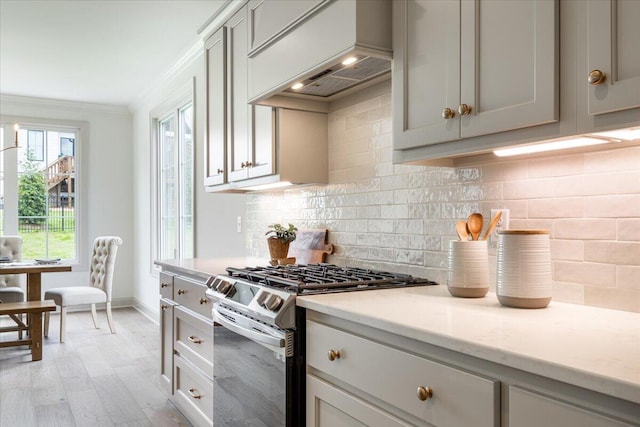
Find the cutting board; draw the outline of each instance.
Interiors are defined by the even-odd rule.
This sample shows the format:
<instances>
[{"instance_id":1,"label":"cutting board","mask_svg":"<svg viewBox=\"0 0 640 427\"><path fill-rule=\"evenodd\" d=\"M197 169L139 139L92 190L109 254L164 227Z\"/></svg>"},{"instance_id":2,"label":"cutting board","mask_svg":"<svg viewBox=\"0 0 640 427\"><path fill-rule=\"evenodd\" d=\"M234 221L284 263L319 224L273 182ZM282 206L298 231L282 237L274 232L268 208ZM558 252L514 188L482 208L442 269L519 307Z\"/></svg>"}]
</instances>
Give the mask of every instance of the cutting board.
<instances>
[{"instance_id":1,"label":"cutting board","mask_svg":"<svg viewBox=\"0 0 640 427\"><path fill-rule=\"evenodd\" d=\"M302 229L297 232L297 236L295 241L291 242L289 249L288 256L296 258L296 264L302 265L307 264L314 264L326 262L326 255L334 253L334 245L327 243L328 234L328 230L324 229Z\"/></svg>"}]
</instances>

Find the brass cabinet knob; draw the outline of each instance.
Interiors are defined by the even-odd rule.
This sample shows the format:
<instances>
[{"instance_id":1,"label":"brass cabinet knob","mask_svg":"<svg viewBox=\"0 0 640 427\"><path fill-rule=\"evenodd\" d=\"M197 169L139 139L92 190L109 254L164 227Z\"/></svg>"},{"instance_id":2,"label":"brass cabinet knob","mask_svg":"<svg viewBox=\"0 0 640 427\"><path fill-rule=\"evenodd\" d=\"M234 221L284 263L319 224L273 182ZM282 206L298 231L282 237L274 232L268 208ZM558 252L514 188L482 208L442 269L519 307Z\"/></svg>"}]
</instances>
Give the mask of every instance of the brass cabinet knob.
<instances>
[{"instance_id":1,"label":"brass cabinet knob","mask_svg":"<svg viewBox=\"0 0 640 427\"><path fill-rule=\"evenodd\" d=\"M241 165L242 168L248 168L252 166L252 162L250 161L245 161L247 162L242 162Z\"/></svg>"},{"instance_id":2,"label":"brass cabinet knob","mask_svg":"<svg viewBox=\"0 0 640 427\"><path fill-rule=\"evenodd\" d=\"M189 394L195 399L200 399L202 396L203 395L199 394L195 388L191 388L189 389L188 390Z\"/></svg>"},{"instance_id":3,"label":"brass cabinet knob","mask_svg":"<svg viewBox=\"0 0 640 427\"><path fill-rule=\"evenodd\" d=\"M337 359L340 359L340 351L331 349L328 353L328 359L331 361L333 361Z\"/></svg>"},{"instance_id":4,"label":"brass cabinet knob","mask_svg":"<svg viewBox=\"0 0 640 427\"><path fill-rule=\"evenodd\" d=\"M451 119L455 117L455 111L450 108L447 107L443 109L442 113L442 117L446 120L447 120Z\"/></svg>"},{"instance_id":5,"label":"brass cabinet knob","mask_svg":"<svg viewBox=\"0 0 640 427\"><path fill-rule=\"evenodd\" d=\"M599 85L603 83L606 79L606 75L603 71L599 70L595 70L591 71L588 76L588 82L592 85Z\"/></svg>"},{"instance_id":6,"label":"brass cabinet knob","mask_svg":"<svg viewBox=\"0 0 640 427\"><path fill-rule=\"evenodd\" d=\"M178 295L182 295L185 294L186 291L183 289L178 289L177 293Z\"/></svg>"},{"instance_id":7,"label":"brass cabinet knob","mask_svg":"<svg viewBox=\"0 0 640 427\"><path fill-rule=\"evenodd\" d=\"M420 401L425 401L433 396L433 392L431 388L429 387L419 386L417 390L417 396Z\"/></svg>"},{"instance_id":8,"label":"brass cabinet knob","mask_svg":"<svg viewBox=\"0 0 640 427\"><path fill-rule=\"evenodd\" d=\"M460 104L458 108L458 110L459 114L463 116L468 115L470 114L472 110L471 106L470 106L466 104Z\"/></svg>"},{"instance_id":9,"label":"brass cabinet knob","mask_svg":"<svg viewBox=\"0 0 640 427\"><path fill-rule=\"evenodd\" d=\"M166 310L168 309L168 305L164 304L162 304L161 307L162 310Z\"/></svg>"},{"instance_id":10,"label":"brass cabinet knob","mask_svg":"<svg viewBox=\"0 0 640 427\"><path fill-rule=\"evenodd\" d=\"M223 173L224 171L225 170L219 168L218 167L217 172L218 175Z\"/></svg>"},{"instance_id":11,"label":"brass cabinet knob","mask_svg":"<svg viewBox=\"0 0 640 427\"><path fill-rule=\"evenodd\" d=\"M202 340L195 336L189 336L188 339L193 343L197 344L201 344L202 342Z\"/></svg>"},{"instance_id":12,"label":"brass cabinet knob","mask_svg":"<svg viewBox=\"0 0 640 427\"><path fill-rule=\"evenodd\" d=\"M208 303L208 299L206 298L200 298L199 302L202 306L203 305Z\"/></svg>"},{"instance_id":13,"label":"brass cabinet knob","mask_svg":"<svg viewBox=\"0 0 640 427\"><path fill-rule=\"evenodd\" d=\"M170 285L168 283L161 283L161 288L166 288Z\"/></svg>"}]
</instances>

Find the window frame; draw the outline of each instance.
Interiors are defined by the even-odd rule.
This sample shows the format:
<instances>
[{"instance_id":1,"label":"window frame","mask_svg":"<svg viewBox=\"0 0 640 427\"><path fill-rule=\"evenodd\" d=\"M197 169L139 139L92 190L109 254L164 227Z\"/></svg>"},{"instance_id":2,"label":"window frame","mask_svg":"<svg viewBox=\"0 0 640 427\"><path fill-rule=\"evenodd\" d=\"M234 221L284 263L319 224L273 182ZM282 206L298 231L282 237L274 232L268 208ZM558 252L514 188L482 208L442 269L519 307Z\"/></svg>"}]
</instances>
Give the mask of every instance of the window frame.
<instances>
[{"instance_id":1,"label":"window frame","mask_svg":"<svg viewBox=\"0 0 640 427\"><path fill-rule=\"evenodd\" d=\"M89 141L89 123L85 121L2 115L0 119L0 126L3 130L4 145L9 146L14 144L15 137L14 124L18 124L21 129L36 128L40 130L60 132L75 132L76 136L74 144L75 158L75 172L76 178L74 186L74 194L76 237L75 247L76 255L75 259L69 259L68 263L81 269L87 269L89 265L89 249L92 243L86 241L87 231L87 217L88 213L86 187L87 178L84 165L87 161ZM1 166L5 174L5 180L7 174L12 174L17 178L18 169L17 158L17 150L8 150L3 153ZM18 206L18 185L13 188L4 188L4 205ZM4 217L4 232L17 233L18 227L17 208L15 217ZM24 148L27 142L20 140L18 144Z\"/></svg>"},{"instance_id":2,"label":"window frame","mask_svg":"<svg viewBox=\"0 0 640 427\"><path fill-rule=\"evenodd\" d=\"M189 83L185 84L173 93L173 95L150 111L150 156L152 172L151 192L151 243L150 247L151 257L151 273L156 277L161 268L154 264L154 260L161 259L162 242L160 238L161 232L162 197L161 192L161 157L159 129L161 122L174 114L176 121L176 131L181 139L182 135L180 127L180 114L189 104L192 109L192 120L191 124L192 134L192 141L191 162L192 166L191 183L191 208L192 217L195 217L195 155L197 138L195 129L196 117L195 86L195 77ZM180 206L184 196L184 185L180 184L181 189L176 200L178 207L178 216L180 223L176 225L176 231L181 229L182 213ZM191 253L195 255L195 221L192 221ZM176 257L180 258L184 251L180 246L179 253ZM181 155L179 155L177 161L179 168L181 165ZM178 176L183 177L178 168ZM180 239L176 241L181 245Z\"/></svg>"}]
</instances>

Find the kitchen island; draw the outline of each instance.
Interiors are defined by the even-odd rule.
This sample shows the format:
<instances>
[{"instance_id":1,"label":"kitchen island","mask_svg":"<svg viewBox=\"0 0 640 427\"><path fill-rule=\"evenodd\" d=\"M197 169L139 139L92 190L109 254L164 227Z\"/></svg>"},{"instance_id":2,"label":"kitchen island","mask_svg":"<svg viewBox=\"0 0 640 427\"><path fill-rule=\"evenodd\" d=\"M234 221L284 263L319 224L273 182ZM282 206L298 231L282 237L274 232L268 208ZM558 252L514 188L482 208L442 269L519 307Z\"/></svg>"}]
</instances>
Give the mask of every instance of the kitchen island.
<instances>
[{"instance_id":1,"label":"kitchen island","mask_svg":"<svg viewBox=\"0 0 640 427\"><path fill-rule=\"evenodd\" d=\"M519 426L546 425L541 417L558 415L552 425L571 425L576 421L615 426L640 425L640 314L554 302L544 309L531 310L502 307L493 293L481 298L467 299L451 297L444 285L297 297L297 305L307 309L307 358L310 362L308 384L317 380L326 385L340 384L339 389L351 390L360 400L358 378L353 376L355 385L340 377L347 371L330 371L338 366L335 361L325 363L326 355L314 363L314 341L320 341L327 335L327 345L331 346L334 338L345 332L344 347L364 337L363 346L371 345L367 355L399 350L410 354L409 363L415 355L448 368L452 366L499 384L497 393L488 384L485 389L495 397L497 416L487 415L488 425ZM368 382L364 401L387 409L392 415L398 405L385 401L383 392L377 393ZM357 349L333 348L325 350L344 354L338 362L345 364L349 353L353 359L358 353ZM308 385L307 410L311 419L317 403L310 402L314 397ZM437 414L427 414L425 419L439 426ZM412 413L412 407L402 408L397 414ZM390 367L380 366L376 376ZM403 370L403 363L392 367L398 371ZM382 363L394 364L390 356ZM434 386L433 396L438 396L438 390ZM531 414L536 414L535 419L529 420Z\"/></svg>"}]
</instances>

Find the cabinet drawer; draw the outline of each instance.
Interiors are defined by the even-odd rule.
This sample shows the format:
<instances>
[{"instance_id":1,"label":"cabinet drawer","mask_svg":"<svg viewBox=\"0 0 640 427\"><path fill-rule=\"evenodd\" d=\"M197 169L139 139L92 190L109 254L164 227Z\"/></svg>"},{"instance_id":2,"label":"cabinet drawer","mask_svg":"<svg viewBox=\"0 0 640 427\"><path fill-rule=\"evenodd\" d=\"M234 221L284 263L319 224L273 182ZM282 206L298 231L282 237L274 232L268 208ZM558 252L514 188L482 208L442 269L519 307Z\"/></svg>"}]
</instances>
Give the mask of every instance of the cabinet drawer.
<instances>
[{"instance_id":1,"label":"cabinet drawer","mask_svg":"<svg viewBox=\"0 0 640 427\"><path fill-rule=\"evenodd\" d=\"M176 276L174 279L174 294L173 298L175 302L207 318L212 320L212 306L210 301L205 297L205 292L208 288L203 283Z\"/></svg>"},{"instance_id":2,"label":"cabinet drawer","mask_svg":"<svg viewBox=\"0 0 640 427\"><path fill-rule=\"evenodd\" d=\"M499 423L499 381L485 378L401 351L355 335L311 321L307 321L307 361L308 365L341 380L406 412L439 427L473 426L478 427L497 427ZM430 388L433 396L423 401L417 397L419 387ZM339 357L331 361L328 353L332 350L339 353Z\"/></svg>"},{"instance_id":3,"label":"cabinet drawer","mask_svg":"<svg viewBox=\"0 0 640 427\"><path fill-rule=\"evenodd\" d=\"M213 323L193 315L182 307L178 306L174 308L174 333L175 341L174 348L181 356L188 360L210 377L213 378Z\"/></svg>"},{"instance_id":4,"label":"cabinet drawer","mask_svg":"<svg viewBox=\"0 0 640 427\"><path fill-rule=\"evenodd\" d=\"M174 276L165 272L161 272L159 278L159 289L161 297L168 299L173 299L173 284Z\"/></svg>"},{"instance_id":5,"label":"cabinet drawer","mask_svg":"<svg viewBox=\"0 0 640 427\"><path fill-rule=\"evenodd\" d=\"M175 390L173 399L183 412L195 426L213 426L213 381L202 376L194 369L181 356L175 356Z\"/></svg>"},{"instance_id":6,"label":"cabinet drawer","mask_svg":"<svg viewBox=\"0 0 640 427\"><path fill-rule=\"evenodd\" d=\"M622 422L594 412L517 387L511 386L509 390L509 427L560 426L601 427L632 427L633 424Z\"/></svg>"}]
</instances>

